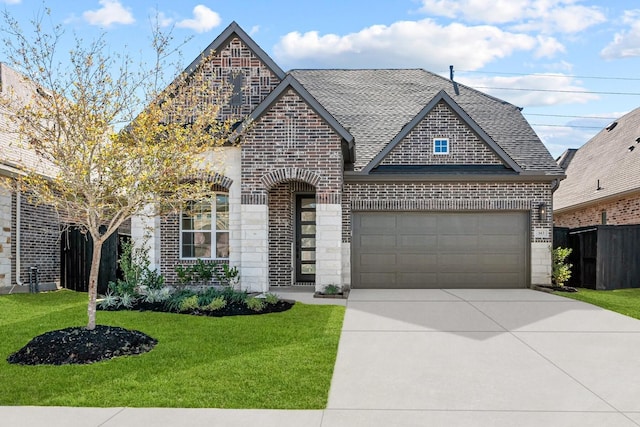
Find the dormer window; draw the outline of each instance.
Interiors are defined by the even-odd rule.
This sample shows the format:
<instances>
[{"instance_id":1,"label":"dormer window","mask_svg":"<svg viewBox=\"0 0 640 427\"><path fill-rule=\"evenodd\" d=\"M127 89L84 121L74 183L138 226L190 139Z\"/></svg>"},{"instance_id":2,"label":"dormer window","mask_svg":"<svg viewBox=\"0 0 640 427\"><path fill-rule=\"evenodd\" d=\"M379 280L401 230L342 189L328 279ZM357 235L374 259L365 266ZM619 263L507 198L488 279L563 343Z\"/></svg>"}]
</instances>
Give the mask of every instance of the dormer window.
<instances>
[{"instance_id":1,"label":"dormer window","mask_svg":"<svg viewBox=\"0 0 640 427\"><path fill-rule=\"evenodd\" d=\"M437 155L444 155L449 154L449 139L447 138L434 138L433 141L433 153Z\"/></svg>"}]
</instances>

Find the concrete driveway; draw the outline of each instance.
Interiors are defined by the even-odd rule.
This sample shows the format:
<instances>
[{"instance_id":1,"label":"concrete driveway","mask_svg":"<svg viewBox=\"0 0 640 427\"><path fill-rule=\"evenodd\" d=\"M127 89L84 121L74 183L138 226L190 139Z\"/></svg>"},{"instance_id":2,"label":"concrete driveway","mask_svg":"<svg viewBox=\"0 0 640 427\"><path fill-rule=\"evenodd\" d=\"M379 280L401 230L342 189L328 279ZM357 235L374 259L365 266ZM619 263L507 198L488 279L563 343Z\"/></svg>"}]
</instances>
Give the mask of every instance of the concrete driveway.
<instances>
[{"instance_id":1,"label":"concrete driveway","mask_svg":"<svg viewBox=\"0 0 640 427\"><path fill-rule=\"evenodd\" d=\"M353 290L349 298L329 399L322 426L540 426L640 426L640 321L583 303L531 290Z\"/></svg>"},{"instance_id":2,"label":"concrete driveway","mask_svg":"<svg viewBox=\"0 0 640 427\"><path fill-rule=\"evenodd\" d=\"M252 425L271 427L451 426L534 427L544 426L615 427L640 426L640 321L586 304L530 290L353 290L349 298L327 410L248 410L153 408L0 407L0 425L62 427L212 426L241 427ZM299 299L308 302L328 301L312 299L310 295Z\"/></svg>"}]
</instances>

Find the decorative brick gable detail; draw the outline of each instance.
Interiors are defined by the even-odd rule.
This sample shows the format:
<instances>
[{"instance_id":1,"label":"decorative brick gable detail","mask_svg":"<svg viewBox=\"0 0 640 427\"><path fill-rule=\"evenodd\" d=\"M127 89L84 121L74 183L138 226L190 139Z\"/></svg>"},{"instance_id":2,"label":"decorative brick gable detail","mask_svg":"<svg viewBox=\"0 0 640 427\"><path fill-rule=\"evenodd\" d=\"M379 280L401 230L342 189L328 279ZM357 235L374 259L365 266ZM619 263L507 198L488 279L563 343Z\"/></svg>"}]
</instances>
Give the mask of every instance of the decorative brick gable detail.
<instances>
[{"instance_id":1,"label":"decorative brick gable detail","mask_svg":"<svg viewBox=\"0 0 640 427\"><path fill-rule=\"evenodd\" d=\"M607 225L627 225L640 224L640 194L627 197L621 198L604 202L595 203L589 206L574 210L560 213L554 213L554 226L574 228L602 224L602 213L606 211L606 219Z\"/></svg>"},{"instance_id":2,"label":"decorative brick gable detail","mask_svg":"<svg viewBox=\"0 0 640 427\"><path fill-rule=\"evenodd\" d=\"M241 73L243 77L242 94L242 104L237 106L226 105L221 111L221 117L225 119L231 117L243 117L249 115L268 95L281 81L239 38L234 37L225 48L220 49L210 61L202 67L201 72L207 73L212 85L216 87L224 88L223 93L224 97L230 97L232 92L231 79Z\"/></svg>"},{"instance_id":3,"label":"decorative brick gable detail","mask_svg":"<svg viewBox=\"0 0 640 427\"><path fill-rule=\"evenodd\" d=\"M499 157L443 102L439 102L427 115L382 161L380 165L438 165L442 164L453 165L499 165L503 164ZM443 155L433 155L433 138L449 138L449 154Z\"/></svg>"},{"instance_id":4,"label":"decorative brick gable detail","mask_svg":"<svg viewBox=\"0 0 640 427\"><path fill-rule=\"evenodd\" d=\"M538 218L537 208L542 202L551 207L551 185L547 183L504 183L498 182L456 183L417 182L413 183L345 183L342 205L343 213L343 242L351 242L351 219L352 211L386 210L393 211L492 211L517 210L531 212L531 228L552 228L550 215L545 219ZM548 239L534 239L532 231L531 242L551 242L551 234Z\"/></svg>"},{"instance_id":5,"label":"decorative brick gable detail","mask_svg":"<svg viewBox=\"0 0 640 427\"><path fill-rule=\"evenodd\" d=\"M295 91L290 89L261 117L254 124L246 136L242 146L242 204L263 204L267 202L267 193L273 186L282 182L301 181L315 186L319 203L325 200L340 200L343 166L340 136L312 109L303 100Z\"/></svg>"},{"instance_id":6,"label":"decorative brick gable detail","mask_svg":"<svg viewBox=\"0 0 640 427\"><path fill-rule=\"evenodd\" d=\"M233 182L230 178L218 173L204 170L198 173L190 175L185 179L188 181L199 181L208 182L218 187L217 191L228 191Z\"/></svg>"}]
</instances>

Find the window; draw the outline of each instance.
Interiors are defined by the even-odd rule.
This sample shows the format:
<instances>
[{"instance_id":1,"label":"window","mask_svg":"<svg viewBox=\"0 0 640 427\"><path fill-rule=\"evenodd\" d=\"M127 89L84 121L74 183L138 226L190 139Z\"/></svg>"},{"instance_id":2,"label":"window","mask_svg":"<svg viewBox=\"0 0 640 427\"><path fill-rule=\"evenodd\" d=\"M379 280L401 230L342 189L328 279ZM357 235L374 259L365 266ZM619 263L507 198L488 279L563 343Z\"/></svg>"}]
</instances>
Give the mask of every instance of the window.
<instances>
[{"instance_id":1,"label":"window","mask_svg":"<svg viewBox=\"0 0 640 427\"><path fill-rule=\"evenodd\" d=\"M433 141L433 153L436 154L449 154L449 142L448 138L434 138Z\"/></svg>"},{"instance_id":2,"label":"window","mask_svg":"<svg viewBox=\"0 0 640 427\"><path fill-rule=\"evenodd\" d=\"M229 255L229 203L227 194L217 194L213 200L189 202L181 214L181 259L227 259Z\"/></svg>"},{"instance_id":3,"label":"window","mask_svg":"<svg viewBox=\"0 0 640 427\"><path fill-rule=\"evenodd\" d=\"M606 210L602 210L604 211L601 211L601 223L602 225L606 225L607 223L607 214Z\"/></svg>"}]
</instances>

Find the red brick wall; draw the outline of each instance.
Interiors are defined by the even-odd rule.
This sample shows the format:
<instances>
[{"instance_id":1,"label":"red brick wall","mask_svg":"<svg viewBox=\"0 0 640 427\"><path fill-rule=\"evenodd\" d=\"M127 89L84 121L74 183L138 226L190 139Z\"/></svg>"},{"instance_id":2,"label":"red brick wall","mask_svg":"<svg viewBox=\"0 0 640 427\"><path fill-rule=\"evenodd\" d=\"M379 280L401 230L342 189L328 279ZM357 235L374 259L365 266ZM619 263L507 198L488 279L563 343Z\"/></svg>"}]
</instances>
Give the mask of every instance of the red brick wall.
<instances>
[{"instance_id":1,"label":"red brick wall","mask_svg":"<svg viewBox=\"0 0 640 427\"><path fill-rule=\"evenodd\" d=\"M14 243L11 247L12 263L12 280L14 284L18 278L28 284L30 267L38 267L39 279L40 284L60 284L60 254L61 250L60 235L60 225L58 217L53 209L47 206L35 206L28 202L28 196L23 194L21 198L21 235L20 239L21 249L21 267L20 276L16 276L16 247ZM12 225L11 236L12 242L16 242L16 197L15 192L12 197Z\"/></svg>"},{"instance_id":2,"label":"red brick wall","mask_svg":"<svg viewBox=\"0 0 640 427\"><path fill-rule=\"evenodd\" d=\"M602 224L602 212L605 211L608 225L621 225L640 224L640 195L635 195L604 202L594 203L593 205L575 210L559 213L554 213L554 226L574 228Z\"/></svg>"},{"instance_id":3,"label":"red brick wall","mask_svg":"<svg viewBox=\"0 0 640 427\"><path fill-rule=\"evenodd\" d=\"M454 165L490 164L503 164L495 153L465 124L459 118L445 103L440 102L385 158L380 164L385 165L431 165L444 164ZM433 155L433 138L449 138L449 155Z\"/></svg>"}]
</instances>

